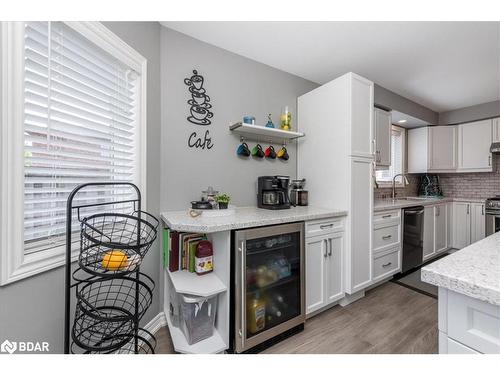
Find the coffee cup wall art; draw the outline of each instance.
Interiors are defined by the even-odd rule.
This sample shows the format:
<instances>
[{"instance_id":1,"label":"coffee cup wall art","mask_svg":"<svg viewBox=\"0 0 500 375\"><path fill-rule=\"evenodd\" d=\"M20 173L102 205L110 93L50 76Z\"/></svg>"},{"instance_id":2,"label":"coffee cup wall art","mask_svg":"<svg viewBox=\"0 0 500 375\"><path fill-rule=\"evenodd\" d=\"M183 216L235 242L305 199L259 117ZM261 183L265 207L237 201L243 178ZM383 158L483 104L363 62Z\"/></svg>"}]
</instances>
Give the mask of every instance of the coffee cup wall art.
<instances>
[{"instance_id":1,"label":"coffee cup wall art","mask_svg":"<svg viewBox=\"0 0 500 375\"><path fill-rule=\"evenodd\" d=\"M211 124L211 119L213 116L213 112L209 110L213 107L210 103L210 97L208 96L204 87L204 77L198 74L198 70L193 70L193 75L189 78L185 78L184 82L188 87L191 97L187 102L190 107L190 116L187 117L187 120L192 123L198 125L206 126Z\"/></svg>"}]
</instances>

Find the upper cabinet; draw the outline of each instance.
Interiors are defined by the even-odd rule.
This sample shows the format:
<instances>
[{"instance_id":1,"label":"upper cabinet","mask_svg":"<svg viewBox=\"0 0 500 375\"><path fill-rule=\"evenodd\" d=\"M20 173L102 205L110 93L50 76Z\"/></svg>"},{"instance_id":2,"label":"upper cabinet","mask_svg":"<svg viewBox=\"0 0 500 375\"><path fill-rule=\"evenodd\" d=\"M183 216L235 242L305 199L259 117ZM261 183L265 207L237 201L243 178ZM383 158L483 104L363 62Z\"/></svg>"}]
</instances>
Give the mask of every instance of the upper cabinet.
<instances>
[{"instance_id":1,"label":"upper cabinet","mask_svg":"<svg viewBox=\"0 0 500 375\"><path fill-rule=\"evenodd\" d=\"M429 127L428 142L429 140L429 171L436 172L453 172L457 167L457 132L455 126L436 126L432 127Z\"/></svg>"},{"instance_id":2,"label":"upper cabinet","mask_svg":"<svg viewBox=\"0 0 500 375\"><path fill-rule=\"evenodd\" d=\"M387 111L377 108L375 108L374 111L375 135L375 161L377 166L385 167L389 167L391 164L391 113Z\"/></svg>"},{"instance_id":3,"label":"upper cabinet","mask_svg":"<svg viewBox=\"0 0 500 375\"><path fill-rule=\"evenodd\" d=\"M457 133L456 126L433 126L414 129L409 129L408 134L408 173L446 172L454 172L457 167Z\"/></svg>"},{"instance_id":4,"label":"upper cabinet","mask_svg":"<svg viewBox=\"0 0 500 375\"><path fill-rule=\"evenodd\" d=\"M347 83L350 89L350 105L349 107L351 123L349 128L351 135L350 139L351 143L351 147L350 156L367 157L372 158L374 153L373 144L374 137L373 114L372 110L373 106L373 82L353 73L349 73L348 77L349 79ZM331 108L331 103L327 103L327 108Z\"/></svg>"},{"instance_id":5,"label":"upper cabinet","mask_svg":"<svg viewBox=\"0 0 500 375\"><path fill-rule=\"evenodd\" d=\"M494 128L492 119L458 125L440 126L433 126L408 130L408 173L425 173L429 172L436 173L463 172L492 172L492 164L490 147L493 140Z\"/></svg>"},{"instance_id":6,"label":"upper cabinet","mask_svg":"<svg viewBox=\"0 0 500 375\"><path fill-rule=\"evenodd\" d=\"M458 171L463 172L492 172L492 157L490 152L490 148L493 138L492 120L484 120L476 122L458 125Z\"/></svg>"},{"instance_id":7,"label":"upper cabinet","mask_svg":"<svg viewBox=\"0 0 500 375\"><path fill-rule=\"evenodd\" d=\"M496 118L492 120L493 122L493 141L496 142L500 142L500 118Z\"/></svg>"}]
</instances>

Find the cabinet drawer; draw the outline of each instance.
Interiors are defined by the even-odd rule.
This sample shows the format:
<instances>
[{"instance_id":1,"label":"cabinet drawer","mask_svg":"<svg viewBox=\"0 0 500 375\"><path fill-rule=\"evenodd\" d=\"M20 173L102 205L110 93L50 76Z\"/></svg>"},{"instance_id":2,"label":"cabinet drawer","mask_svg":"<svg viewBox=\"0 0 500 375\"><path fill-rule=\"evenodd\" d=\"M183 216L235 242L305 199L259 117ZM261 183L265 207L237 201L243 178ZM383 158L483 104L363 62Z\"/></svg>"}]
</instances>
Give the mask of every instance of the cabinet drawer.
<instances>
[{"instance_id":1,"label":"cabinet drawer","mask_svg":"<svg viewBox=\"0 0 500 375\"><path fill-rule=\"evenodd\" d=\"M500 306L493 305L461 294L449 291L448 294L447 320L448 336L453 339L479 352L487 354L500 354Z\"/></svg>"},{"instance_id":2,"label":"cabinet drawer","mask_svg":"<svg viewBox=\"0 0 500 375\"><path fill-rule=\"evenodd\" d=\"M379 255L375 255L373 261L373 282L383 278L388 277L396 273L400 270L400 256L401 252L399 248L395 248L393 252L387 253L385 252Z\"/></svg>"},{"instance_id":3,"label":"cabinet drawer","mask_svg":"<svg viewBox=\"0 0 500 375\"><path fill-rule=\"evenodd\" d=\"M452 339L448 338L447 339L447 354L480 354L480 353Z\"/></svg>"},{"instance_id":4,"label":"cabinet drawer","mask_svg":"<svg viewBox=\"0 0 500 375\"><path fill-rule=\"evenodd\" d=\"M374 229L373 246L374 251L397 245L400 243L400 236L401 226L398 224L394 225L388 226Z\"/></svg>"},{"instance_id":5,"label":"cabinet drawer","mask_svg":"<svg viewBox=\"0 0 500 375\"><path fill-rule=\"evenodd\" d=\"M310 221L306 222L305 229L306 233L305 236L308 237L322 235L330 233L335 232L343 231L344 229L343 218L339 218L337 219L332 219L318 220Z\"/></svg>"},{"instance_id":6,"label":"cabinet drawer","mask_svg":"<svg viewBox=\"0 0 500 375\"><path fill-rule=\"evenodd\" d=\"M374 213L374 224L377 228L378 225L390 224L389 223L399 224L401 220L401 211L402 210L398 209L397 210L383 211Z\"/></svg>"}]
</instances>

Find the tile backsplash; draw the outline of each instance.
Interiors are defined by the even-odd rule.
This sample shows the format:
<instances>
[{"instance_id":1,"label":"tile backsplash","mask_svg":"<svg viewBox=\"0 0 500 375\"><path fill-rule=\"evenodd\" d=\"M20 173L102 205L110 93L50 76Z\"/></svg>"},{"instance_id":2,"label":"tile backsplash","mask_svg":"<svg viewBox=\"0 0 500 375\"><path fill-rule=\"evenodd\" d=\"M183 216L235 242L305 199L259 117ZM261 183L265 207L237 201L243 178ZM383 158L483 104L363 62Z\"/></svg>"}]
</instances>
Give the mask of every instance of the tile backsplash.
<instances>
[{"instance_id":1,"label":"tile backsplash","mask_svg":"<svg viewBox=\"0 0 500 375\"><path fill-rule=\"evenodd\" d=\"M493 155L493 172L469 173L452 173L438 174L440 181L440 185L443 192L444 196L455 198L472 198L485 199L496 195L500 195L500 155ZM418 188L420 175L409 175L410 184L408 186L396 189L397 197L414 196L418 194ZM375 199L391 198L392 194L392 188L383 186L375 190L374 195Z\"/></svg>"}]
</instances>

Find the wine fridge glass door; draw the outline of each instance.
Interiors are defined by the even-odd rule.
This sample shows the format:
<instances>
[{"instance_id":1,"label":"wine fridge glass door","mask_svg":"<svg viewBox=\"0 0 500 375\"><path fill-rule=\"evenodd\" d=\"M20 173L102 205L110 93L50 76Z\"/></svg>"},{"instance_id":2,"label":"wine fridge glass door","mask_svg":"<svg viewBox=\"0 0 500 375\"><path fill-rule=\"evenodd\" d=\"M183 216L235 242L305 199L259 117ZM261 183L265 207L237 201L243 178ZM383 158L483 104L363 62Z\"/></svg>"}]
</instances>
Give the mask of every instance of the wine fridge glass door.
<instances>
[{"instance_id":1,"label":"wine fridge glass door","mask_svg":"<svg viewBox=\"0 0 500 375\"><path fill-rule=\"evenodd\" d=\"M236 300L239 305L239 312L236 318L239 323L236 342L240 344L241 348L236 348L243 351L293 327L304 320L303 265L303 224L297 223L272 227L268 227L237 232L237 244L240 255L237 263L238 285L236 292Z\"/></svg>"}]
</instances>

